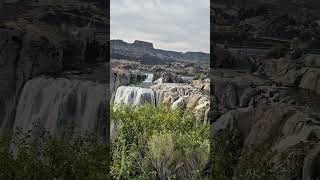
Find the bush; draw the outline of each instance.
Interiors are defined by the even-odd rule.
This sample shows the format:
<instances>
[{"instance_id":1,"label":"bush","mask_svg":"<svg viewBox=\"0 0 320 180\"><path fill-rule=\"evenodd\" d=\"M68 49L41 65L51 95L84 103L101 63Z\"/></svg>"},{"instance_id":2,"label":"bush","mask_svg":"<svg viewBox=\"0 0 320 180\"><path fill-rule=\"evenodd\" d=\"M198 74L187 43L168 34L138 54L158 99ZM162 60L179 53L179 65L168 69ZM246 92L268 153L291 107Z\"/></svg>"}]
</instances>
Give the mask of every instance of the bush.
<instances>
[{"instance_id":1,"label":"bush","mask_svg":"<svg viewBox=\"0 0 320 180\"><path fill-rule=\"evenodd\" d=\"M17 129L13 136L4 137L0 137L0 179L109 179L109 171L114 179L206 179L208 175L203 171L206 165L209 157L209 125L197 120L192 114L186 113L181 110L171 110L171 108L163 107L159 108L147 105L142 107L134 109L131 107L121 107L116 110L111 109L112 135L112 159L111 168L109 158L110 150L108 145L100 141L95 133L80 134L73 132L68 132L62 137L57 137L52 135L47 131L43 129L39 131L37 138L32 137L32 132L25 133Z\"/></svg>"},{"instance_id":2,"label":"bush","mask_svg":"<svg viewBox=\"0 0 320 180\"><path fill-rule=\"evenodd\" d=\"M75 135L72 139L68 137L55 137L45 130L41 130L40 136L36 139L32 139L29 133L25 133L18 129L12 138L0 138L0 179L81 179L107 179L109 175L109 145L99 142L94 134L79 135Z\"/></svg>"},{"instance_id":3,"label":"bush","mask_svg":"<svg viewBox=\"0 0 320 180\"><path fill-rule=\"evenodd\" d=\"M148 105L135 109L126 106L111 112L111 122L116 129L113 130L113 133L117 134L112 143L112 159L111 174L114 179L204 179L205 175L203 172L204 167L207 162L209 154L209 125L199 121L192 115L188 113L184 113L180 110L172 110L166 107L156 108Z\"/></svg>"},{"instance_id":4,"label":"bush","mask_svg":"<svg viewBox=\"0 0 320 180\"><path fill-rule=\"evenodd\" d=\"M239 140L239 135L240 135L238 131L233 131L235 132L225 130L221 130L216 136L215 141L215 147L211 164L211 175L213 179L226 180L231 180L234 174L239 156L240 156L241 144Z\"/></svg>"}]
</instances>

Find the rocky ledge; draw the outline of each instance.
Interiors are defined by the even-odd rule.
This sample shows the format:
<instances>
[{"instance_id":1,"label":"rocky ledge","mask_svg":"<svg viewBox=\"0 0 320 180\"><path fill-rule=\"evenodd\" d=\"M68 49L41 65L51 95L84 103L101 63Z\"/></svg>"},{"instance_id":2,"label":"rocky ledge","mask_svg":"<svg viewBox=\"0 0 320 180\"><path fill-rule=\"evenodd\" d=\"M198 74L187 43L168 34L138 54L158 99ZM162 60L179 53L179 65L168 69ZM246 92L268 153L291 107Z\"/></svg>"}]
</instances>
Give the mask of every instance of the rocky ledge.
<instances>
[{"instance_id":1,"label":"rocky ledge","mask_svg":"<svg viewBox=\"0 0 320 180\"><path fill-rule=\"evenodd\" d=\"M296 178L306 180L319 178L319 172L316 170L319 165L320 151L319 147L320 133L320 96L315 93L318 91L317 59L313 56L306 56L298 69L298 64L289 59L265 60L261 64L264 68L264 75L250 73L246 70L216 69L213 70L211 79L213 80L211 111L212 122L211 127L212 144L211 163L213 173L226 173L231 177L238 179L246 179L254 177L259 179L266 175L271 179L292 179ZM221 165L227 167L232 167L230 171L222 171L214 168ZM223 162L218 159L223 158Z\"/></svg>"}]
</instances>

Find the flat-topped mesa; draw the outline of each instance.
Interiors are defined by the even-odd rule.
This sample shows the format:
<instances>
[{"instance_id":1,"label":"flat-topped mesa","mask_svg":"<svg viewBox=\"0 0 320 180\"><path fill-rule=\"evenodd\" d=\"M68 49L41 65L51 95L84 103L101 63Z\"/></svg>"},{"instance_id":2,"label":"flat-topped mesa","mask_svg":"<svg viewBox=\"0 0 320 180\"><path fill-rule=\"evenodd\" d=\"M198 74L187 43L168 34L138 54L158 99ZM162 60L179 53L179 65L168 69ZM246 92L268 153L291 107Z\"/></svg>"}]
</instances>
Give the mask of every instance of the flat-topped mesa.
<instances>
[{"instance_id":1,"label":"flat-topped mesa","mask_svg":"<svg viewBox=\"0 0 320 180\"><path fill-rule=\"evenodd\" d=\"M168 63L176 61L188 62L188 63L192 62L194 63L199 62L209 64L210 60L210 54L206 53L198 52L185 52L187 53L157 49L153 45L153 43L137 40L132 43L128 43L121 40L111 40L110 43L111 53L111 57L117 59L140 59L144 63L149 63L151 62L155 64L161 64Z\"/></svg>"},{"instance_id":2,"label":"flat-topped mesa","mask_svg":"<svg viewBox=\"0 0 320 180\"><path fill-rule=\"evenodd\" d=\"M143 41L137 40L135 40L133 44L132 43L133 47L137 48L146 49L154 49L153 44L153 43Z\"/></svg>"},{"instance_id":3,"label":"flat-topped mesa","mask_svg":"<svg viewBox=\"0 0 320 180\"><path fill-rule=\"evenodd\" d=\"M113 46L126 46L129 44L127 43L122 40L112 40L111 43Z\"/></svg>"}]
</instances>

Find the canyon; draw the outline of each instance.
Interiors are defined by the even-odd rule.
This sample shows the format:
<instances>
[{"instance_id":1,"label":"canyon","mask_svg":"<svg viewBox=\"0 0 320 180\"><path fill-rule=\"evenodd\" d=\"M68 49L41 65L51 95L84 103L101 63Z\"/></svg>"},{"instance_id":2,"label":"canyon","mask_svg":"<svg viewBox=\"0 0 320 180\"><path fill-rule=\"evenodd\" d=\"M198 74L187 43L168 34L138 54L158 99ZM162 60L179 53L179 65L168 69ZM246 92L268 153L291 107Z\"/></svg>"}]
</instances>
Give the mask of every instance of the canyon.
<instances>
[{"instance_id":1,"label":"canyon","mask_svg":"<svg viewBox=\"0 0 320 180\"><path fill-rule=\"evenodd\" d=\"M227 176L231 179L297 179L308 180L319 179L319 159L320 155L319 146L320 114L319 107L320 103L319 84L319 47L317 43L319 39L318 8L320 4L316 1L289 1L283 0L267 1L234 1L215 1L211 6L212 34L211 45L212 43L210 76L211 82L211 108L210 112L211 122L211 166L218 179ZM222 170L231 167L230 171ZM216 166L224 166L217 170ZM222 157L223 161L218 160Z\"/></svg>"},{"instance_id":2,"label":"canyon","mask_svg":"<svg viewBox=\"0 0 320 180\"><path fill-rule=\"evenodd\" d=\"M152 43L143 41L137 40L132 43L127 43L121 40L111 40L110 45L111 43L111 58L122 59L126 59L139 60L144 63L159 64L164 64L172 62L183 62L204 63L209 64L210 60L210 55L206 53L200 52L186 52L186 53L156 49L154 47Z\"/></svg>"},{"instance_id":3,"label":"canyon","mask_svg":"<svg viewBox=\"0 0 320 180\"><path fill-rule=\"evenodd\" d=\"M194 80L192 76L197 73L189 73L190 81L182 76L175 74L180 70L176 66L173 71L166 64L162 65L153 66L142 64L139 62L112 60L111 63L113 66L112 70L111 91L112 101L115 105L136 106L136 107L148 104L155 106L160 106L164 105L169 106L174 109L177 108L181 108L187 111L191 111L202 121L207 121L210 107L210 99L209 95L210 87L210 80L204 75L204 79ZM208 73L207 69L203 67L203 71ZM154 71L159 68L162 71ZM181 69L185 69L182 67L179 68Z\"/></svg>"},{"instance_id":4,"label":"canyon","mask_svg":"<svg viewBox=\"0 0 320 180\"><path fill-rule=\"evenodd\" d=\"M165 105L172 109L180 108L195 115L198 121L210 125L211 150L208 168L215 174L220 174L237 179L259 178L284 179L298 179L309 180L319 178L320 154L320 56L313 52L304 51L296 58L297 49L292 48L279 57L267 57L268 52L276 44L289 44L274 38L287 34L289 39L301 34L320 29L317 25L312 26L286 23L284 29L279 24L290 21L288 17L265 19L260 15L240 20L235 10L226 12L227 6L216 6L214 12L219 17L214 20L221 25L236 23L231 27L240 32L247 28L251 36L263 34L273 38L265 41L258 38L247 42L250 49L258 44L267 47L267 51L253 51L243 56L238 56L236 47L228 47L228 43L218 47L213 41L211 55L199 52L178 52L156 49L152 43L137 40L133 43L127 43L121 40L113 40L108 45L105 27L109 22L102 1L92 1L88 3L78 0L74 2L48 0L36 1L8 0L0 3L0 135L20 129L26 132L30 131L32 137L37 137L40 129L44 128L54 135L63 136L65 130L71 126L75 132L94 131L107 142L110 135L115 136L109 126L109 107L111 102L117 105L127 105L140 106L148 104L157 107ZM273 28L282 30L280 34L265 27L271 21ZM259 28L251 25L264 20ZM239 42L229 42L232 46L236 46ZM220 26L215 32L223 32ZM107 57L111 48L111 60ZM298 31L292 30L299 27Z\"/></svg>"}]
</instances>

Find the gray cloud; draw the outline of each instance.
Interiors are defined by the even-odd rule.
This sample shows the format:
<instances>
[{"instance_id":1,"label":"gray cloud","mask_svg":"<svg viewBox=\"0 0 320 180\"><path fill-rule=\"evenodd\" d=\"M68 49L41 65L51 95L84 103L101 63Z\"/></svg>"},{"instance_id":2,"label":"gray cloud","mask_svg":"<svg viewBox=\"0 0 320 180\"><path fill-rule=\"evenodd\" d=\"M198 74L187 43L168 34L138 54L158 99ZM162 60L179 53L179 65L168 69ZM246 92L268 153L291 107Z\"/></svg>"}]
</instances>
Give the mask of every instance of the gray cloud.
<instances>
[{"instance_id":1,"label":"gray cloud","mask_svg":"<svg viewBox=\"0 0 320 180\"><path fill-rule=\"evenodd\" d=\"M210 21L209 0L111 0L111 39L121 39L132 43L135 39L153 42L155 47L163 49L180 51L184 52L189 51L197 51L210 52Z\"/></svg>"}]
</instances>

